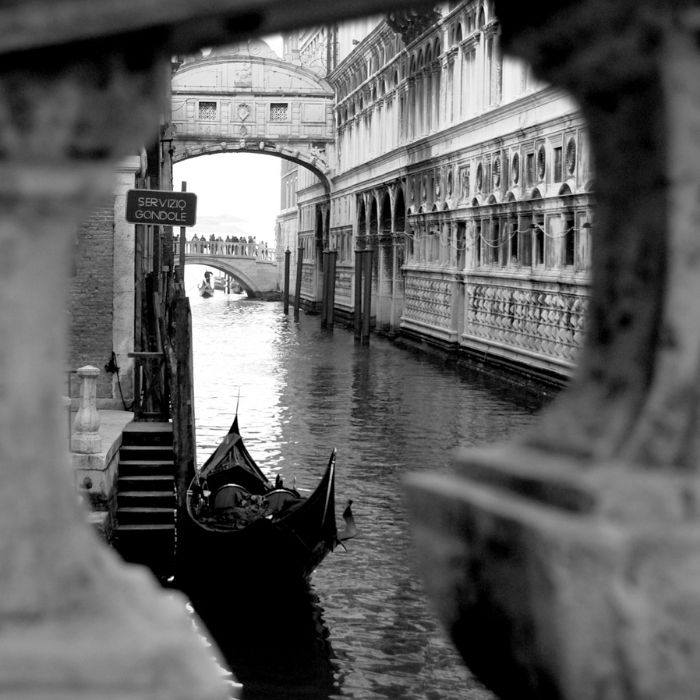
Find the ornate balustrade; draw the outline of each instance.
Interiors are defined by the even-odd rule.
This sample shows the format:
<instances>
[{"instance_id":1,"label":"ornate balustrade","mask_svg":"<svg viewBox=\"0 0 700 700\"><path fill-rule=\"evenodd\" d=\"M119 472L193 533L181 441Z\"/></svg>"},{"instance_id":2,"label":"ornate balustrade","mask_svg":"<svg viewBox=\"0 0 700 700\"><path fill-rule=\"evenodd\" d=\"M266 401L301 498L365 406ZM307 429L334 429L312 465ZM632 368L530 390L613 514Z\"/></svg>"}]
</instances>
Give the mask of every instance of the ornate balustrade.
<instances>
[{"instance_id":1,"label":"ornate balustrade","mask_svg":"<svg viewBox=\"0 0 700 700\"><path fill-rule=\"evenodd\" d=\"M519 363L532 364L567 375L573 370L577 354L583 342L588 293L587 285L577 280L566 282L556 279L535 279L516 274L511 275L461 274L452 269L420 270L407 268L405 272L405 301L401 324L403 329L415 331L441 342L454 343L467 350L492 353Z\"/></svg>"},{"instance_id":2,"label":"ornate balustrade","mask_svg":"<svg viewBox=\"0 0 700 700\"><path fill-rule=\"evenodd\" d=\"M185 253L195 255L230 256L245 257L258 260L275 261L275 249L268 247L266 243L262 243L252 240L229 240L220 238L214 239L207 239L203 237L199 239L193 239L185 242ZM174 244L176 257L179 253L179 240L175 239Z\"/></svg>"},{"instance_id":3,"label":"ornate balustrade","mask_svg":"<svg viewBox=\"0 0 700 700\"><path fill-rule=\"evenodd\" d=\"M586 288L579 285L511 278L494 279L489 277L469 276L465 286L465 309L463 345L476 345L480 349L488 348L512 357L522 354L541 358L573 369L577 353L582 345L584 333L584 320L588 304Z\"/></svg>"}]
</instances>

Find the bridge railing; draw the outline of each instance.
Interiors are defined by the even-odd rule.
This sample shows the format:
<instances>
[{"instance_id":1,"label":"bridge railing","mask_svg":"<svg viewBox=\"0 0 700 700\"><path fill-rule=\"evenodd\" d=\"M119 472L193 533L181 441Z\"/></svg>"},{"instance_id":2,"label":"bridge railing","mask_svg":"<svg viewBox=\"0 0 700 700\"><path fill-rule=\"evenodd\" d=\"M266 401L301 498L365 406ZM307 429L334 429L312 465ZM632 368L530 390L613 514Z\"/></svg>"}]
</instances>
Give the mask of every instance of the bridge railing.
<instances>
[{"instance_id":1,"label":"bridge railing","mask_svg":"<svg viewBox=\"0 0 700 700\"><path fill-rule=\"evenodd\" d=\"M275 261L275 250L263 242L259 242L251 238L247 239L227 240L220 237L215 239L208 239L204 238L185 241L185 254L197 255L230 256L243 257L265 261ZM174 241L175 255L179 255L180 240L176 238Z\"/></svg>"}]
</instances>

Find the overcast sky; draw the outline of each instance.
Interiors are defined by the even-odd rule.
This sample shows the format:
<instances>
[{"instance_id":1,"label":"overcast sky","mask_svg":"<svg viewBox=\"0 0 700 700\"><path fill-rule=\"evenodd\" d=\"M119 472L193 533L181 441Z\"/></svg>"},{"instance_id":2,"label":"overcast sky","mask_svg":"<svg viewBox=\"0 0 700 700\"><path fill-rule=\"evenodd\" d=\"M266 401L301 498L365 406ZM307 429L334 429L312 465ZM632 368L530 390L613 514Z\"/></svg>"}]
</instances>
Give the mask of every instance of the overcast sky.
<instances>
[{"instance_id":1,"label":"overcast sky","mask_svg":"<svg viewBox=\"0 0 700 700\"><path fill-rule=\"evenodd\" d=\"M179 191L184 180L187 184L187 190L197 195L197 226L187 229L187 237L215 234L224 238L228 235L254 235L258 241L267 241L269 245L274 245L275 220L280 208L280 176L281 160L273 156L240 153L207 155L189 159L174 165L173 189ZM282 48L282 38L278 35L264 39L276 53L281 56Z\"/></svg>"}]
</instances>

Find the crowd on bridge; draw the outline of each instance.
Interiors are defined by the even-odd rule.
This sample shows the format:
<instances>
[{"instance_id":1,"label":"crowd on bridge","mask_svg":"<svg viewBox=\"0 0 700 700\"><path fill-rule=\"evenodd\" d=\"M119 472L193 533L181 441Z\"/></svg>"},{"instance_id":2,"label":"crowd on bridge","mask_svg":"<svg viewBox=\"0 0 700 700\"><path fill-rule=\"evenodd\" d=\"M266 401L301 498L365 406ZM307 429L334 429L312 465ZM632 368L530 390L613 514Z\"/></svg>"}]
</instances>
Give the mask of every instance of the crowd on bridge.
<instances>
[{"instance_id":1,"label":"crowd on bridge","mask_svg":"<svg viewBox=\"0 0 700 700\"><path fill-rule=\"evenodd\" d=\"M268 248L267 242L258 242L255 236L228 236L224 238L211 234L207 240L205 233L199 238L196 233L192 239L186 242L186 253L194 254L225 255L251 257L263 260L272 260L274 251Z\"/></svg>"}]
</instances>

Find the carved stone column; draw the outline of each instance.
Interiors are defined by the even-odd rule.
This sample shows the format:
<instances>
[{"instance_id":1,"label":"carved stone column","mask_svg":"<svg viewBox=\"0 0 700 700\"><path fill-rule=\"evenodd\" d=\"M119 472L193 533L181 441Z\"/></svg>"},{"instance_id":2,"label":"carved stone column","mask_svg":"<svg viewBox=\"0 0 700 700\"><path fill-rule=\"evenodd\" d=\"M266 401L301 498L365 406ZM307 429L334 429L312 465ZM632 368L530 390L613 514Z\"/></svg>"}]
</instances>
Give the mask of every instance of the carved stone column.
<instances>
[{"instance_id":1,"label":"carved stone column","mask_svg":"<svg viewBox=\"0 0 700 700\"><path fill-rule=\"evenodd\" d=\"M70 262L76 228L92 206L111 195L113 163L156 134L168 63L140 38L124 42L128 56L112 41L3 56L0 78L0 301L0 461L4 486L0 490L0 692L6 698L129 698L162 697L185 700L227 697L212 655L193 631L181 598L164 595L145 570L124 567L88 527L69 472L64 409L61 404L66 353L66 310Z\"/></svg>"},{"instance_id":2,"label":"carved stone column","mask_svg":"<svg viewBox=\"0 0 700 700\"><path fill-rule=\"evenodd\" d=\"M469 667L504 700L694 700L700 687L700 346L700 198L700 81L699 17L696 3L649 0L543 2L536 7L496 0L505 46L531 62L541 77L572 92L586 116L596 165L596 228L593 246L593 279L586 343L573 384L543 415L534 431L510 445L461 452L451 476L416 475L408 483L420 561L433 601Z\"/></svg>"},{"instance_id":3,"label":"carved stone column","mask_svg":"<svg viewBox=\"0 0 700 700\"><path fill-rule=\"evenodd\" d=\"M100 372L97 368L88 365L77 370L77 374L82 380L80 404L73 423L73 431L71 435L71 452L94 454L101 451L101 438L99 434L100 419L96 403L96 382Z\"/></svg>"}]
</instances>

